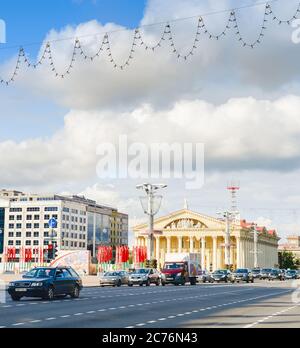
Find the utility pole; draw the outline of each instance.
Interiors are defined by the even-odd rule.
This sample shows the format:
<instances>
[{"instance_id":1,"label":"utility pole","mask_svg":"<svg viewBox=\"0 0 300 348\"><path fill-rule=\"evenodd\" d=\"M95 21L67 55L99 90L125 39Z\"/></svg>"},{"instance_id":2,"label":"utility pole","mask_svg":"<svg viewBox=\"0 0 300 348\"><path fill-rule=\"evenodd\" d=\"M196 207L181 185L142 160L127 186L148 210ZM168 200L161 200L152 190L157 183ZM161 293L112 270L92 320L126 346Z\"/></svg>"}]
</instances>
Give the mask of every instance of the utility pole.
<instances>
[{"instance_id":1,"label":"utility pole","mask_svg":"<svg viewBox=\"0 0 300 348\"><path fill-rule=\"evenodd\" d=\"M254 256L254 268L258 268L258 234L257 227L254 223L253 225L253 229L254 241L254 248L253 252Z\"/></svg>"},{"instance_id":2,"label":"utility pole","mask_svg":"<svg viewBox=\"0 0 300 348\"><path fill-rule=\"evenodd\" d=\"M140 197L141 204L145 214L147 214L149 218L148 222L147 255L148 260L154 260L154 216L158 213L161 204L162 196L155 195L155 192L168 186L164 184L147 184L137 185L136 188L144 190L146 193L146 197Z\"/></svg>"}]
</instances>

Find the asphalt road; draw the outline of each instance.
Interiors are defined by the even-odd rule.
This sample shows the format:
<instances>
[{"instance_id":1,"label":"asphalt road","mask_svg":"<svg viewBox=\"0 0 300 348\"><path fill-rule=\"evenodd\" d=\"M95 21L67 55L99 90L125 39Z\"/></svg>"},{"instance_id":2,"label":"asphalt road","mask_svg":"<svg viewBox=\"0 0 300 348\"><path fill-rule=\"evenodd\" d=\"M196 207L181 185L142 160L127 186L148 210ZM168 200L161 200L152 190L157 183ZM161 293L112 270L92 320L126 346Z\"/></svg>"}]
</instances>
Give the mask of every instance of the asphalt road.
<instances>
[{"instance_id":1,"label":"asphalt road","mask_svg":"<svg viewBox=\"0 0 300 348\"><path fill-rule=\"evenodd\" d=\"M7 296L7 302L0 305L0 328L197 328L208 327L229 328L233 327L246 328L269 327L300 327L300 303L293 302L293 297L297 297L291 281L279 282L258 281L254 284L201 284L194 286L177 287L173 286L159 287L153 286L149 287L95 288L87 288L83 290L79 299L60 299L50 302L37 299L23 299L19 302L12 302Z\"/></svg>"}]
</instances>

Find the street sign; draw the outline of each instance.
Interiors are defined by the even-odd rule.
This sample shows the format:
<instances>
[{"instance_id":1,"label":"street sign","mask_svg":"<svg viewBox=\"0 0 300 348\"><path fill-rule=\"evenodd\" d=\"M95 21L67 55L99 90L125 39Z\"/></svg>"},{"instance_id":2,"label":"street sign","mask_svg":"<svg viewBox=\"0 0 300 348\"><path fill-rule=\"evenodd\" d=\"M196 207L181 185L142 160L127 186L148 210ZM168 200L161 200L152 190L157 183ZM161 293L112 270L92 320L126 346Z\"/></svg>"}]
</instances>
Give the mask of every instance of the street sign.
<instances>
[{"instance_id":1,"label":"street sign","mask_svg":"<svg viewBox=\"0 0 300 348\"><path fill-rule=\"evenodd\" d=\"M57 220L53 218L51 218L48 223L49 227L52 228L57 228Z\"/></svg>"}]
</instances>

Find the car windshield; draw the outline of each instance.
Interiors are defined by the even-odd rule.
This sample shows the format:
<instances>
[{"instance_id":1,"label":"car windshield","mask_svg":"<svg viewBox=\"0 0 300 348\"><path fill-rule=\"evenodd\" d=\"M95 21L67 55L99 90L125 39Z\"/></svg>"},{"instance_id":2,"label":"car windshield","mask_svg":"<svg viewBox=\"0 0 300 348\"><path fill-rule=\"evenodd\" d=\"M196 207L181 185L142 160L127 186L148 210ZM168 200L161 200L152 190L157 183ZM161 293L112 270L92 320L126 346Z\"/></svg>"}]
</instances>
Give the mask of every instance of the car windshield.
<instances>
[{"instance_id":1,"label":"car windshield","mask_svg":"<svg viewBox=\"0 0 300 348\"><path fill-rule=\"evenodd\" d=\"M264 273L266 273L269 272L267 273L271 272L271 269L263 269L262 272Z\"/></svg>"},{"instance_id":2,"label":"car windshield","mask_svg":"<svg viewBox=\"0 0 300 348\"><path fill-rule=\"evenodd\" d=\"M107 272L103 275L106 277L113 277L114 276L115 277L119 275L117 272Z\"/></svg>"},{"instance_id":3,"label":"car windshield","mask_svg":"<svg viewBox=\"0 0 300 348\"><path fill-rule=\"evenodd\" d=\"M236 273L247 273L248 272L247 269L240 269L236 270Z\"/></svg>"},{"instance_id":4,"label":"car windshield","mask_svg":"<svg viewBox=\"0 0 300 348\"><path fill-rule=\"evenodd\" d=\"M212 274L223 274L221 275L225 274L225 271L219 270L217 271L216 271Z\"/></svg>"},{"instance_id":5,"label":"car windshield","mask_svg":"<svg viewBox=\"0 0 300 348\"><path fill-rule=\"evenodd\" d=\"M285 273L291 274L295 274L297 272L294 270L289 270Z\"/></svg>"},{"instance_id":6,"label":"car windshield","mask_svg":"<svg viewBox=\"0 0 300 348\"><path fill-rule=\"evenodd\" d=\"M55 273L55 269L47 268L44 268L40 269L34 269L30 271L24 275L24 278L49 278L53 277Z\"/></svg>"},{"instance_id":7,"label":"car windshield","mask_svg":"<svg viewBox=\"0 0 300 348\"><path fill-rule=\"evenodd\" d=\"M138 269L133 273L138 274L145 274L149 273L149 270L145 269Z\"/></svg>"},{"instance_id":8,"label":"car windshield","mask_svg":"<svg viewBox=\"0 0 300 348\"><path fill-rule=\"evenodd\" d=\"M253 269L252 272L255 273L260 273L260 270L258 269Z\"/></svg>"},{"instance_id":9,"label":"car windshield","mask_svg":"<svg viewBox=\"0 0 300 348\"><path fill-rule=\"evenodd\" d=\"M166 263L164 268L168 270L176 269L180 269L183 268L183 263Z\"/></svg>"}]
</instances>

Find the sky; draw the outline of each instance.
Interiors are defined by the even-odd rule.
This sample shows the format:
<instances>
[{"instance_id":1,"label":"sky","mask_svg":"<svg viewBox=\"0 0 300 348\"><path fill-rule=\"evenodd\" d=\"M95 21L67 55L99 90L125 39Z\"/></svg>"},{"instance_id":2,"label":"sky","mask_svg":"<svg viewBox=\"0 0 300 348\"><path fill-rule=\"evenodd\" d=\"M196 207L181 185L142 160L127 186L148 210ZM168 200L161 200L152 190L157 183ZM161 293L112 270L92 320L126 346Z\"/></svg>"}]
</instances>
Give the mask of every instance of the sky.
<instances>
[{"instance_id":1,"label":"sky","mask_svg":"<svg viewBox=\"0 0 300 348\"><path fill-rule=\"evenodd\" d=\"M118 147L120 135L126 135L130 143L139 143L149 147L154 143L204 144L205 152L204 186L188 191L185 179L157 178L167 183L160 215L181 209L186 197L192 210L214 215L230 206L230 198L226 188L229 181L233 179L239 182L238 204L242 217L277 229L283 239L290 233L299 233L300 217L300 189L298 184L300 171L300 88L299 55L300 45L291 40L296 29L284 24L279 25L273 19L274 15L284 19L292 17L298 5L298 0L285 1L279 0L272 4L273 15L269 17L261 44L254 48L242 47L233 29L219 40L209 40L207 35L201 34L193 55L186 60L177 58L167 38L155 52L138 44L134 50L134 56L126 70L114 69L106 50L92 62L78 54L70 75L63 79L54 76L48 63L35 70L21 66L15 83L8 87L0 86L0 152L1 158L0 179L1 187L18 189L29 192L50 192L83 194L100 202L117 207L130 215L131 225L145 220L135 186L148 178L102 178L97 175L99 156L97 149L106 142ZM55 67L61 74L69 64L75 39L78 38L88 55L93 55L99 49L104 33L108 33L114 60L119 64L126 62L131 46L135 28L139 26L144 41L150 46L156 44L169 20L177 49L185 56L193 46L198 15L202 14L208 29L214 33L222 33L231 9L252 4L257 6L236 10L240 32L244 40L254 42L260 33L265 7L254 0L202 0L56 0L46 1L29 0L25 2L2 0L0 16L6 22L7 44L0 44L0 75L6 78L13 70L18 48L21 44L32 61L40 58L46 43L50 41ZM204 15L219 10L218 14Z\"/></svg>"}]
</instances>

